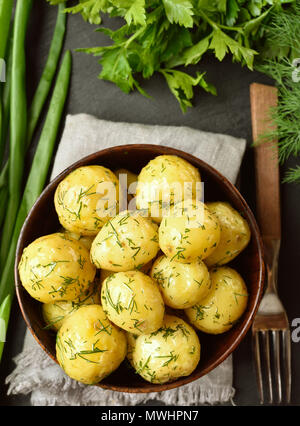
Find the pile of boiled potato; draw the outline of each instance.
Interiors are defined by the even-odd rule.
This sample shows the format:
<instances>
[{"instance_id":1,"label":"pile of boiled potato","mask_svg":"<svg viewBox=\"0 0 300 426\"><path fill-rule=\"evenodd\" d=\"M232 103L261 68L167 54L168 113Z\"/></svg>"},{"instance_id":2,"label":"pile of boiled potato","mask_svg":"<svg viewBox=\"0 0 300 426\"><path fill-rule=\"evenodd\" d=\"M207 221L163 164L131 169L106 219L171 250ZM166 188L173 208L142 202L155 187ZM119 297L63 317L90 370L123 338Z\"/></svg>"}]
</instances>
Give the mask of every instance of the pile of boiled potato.
<instances>
[{"instance_id":1,"label":"pile of boiled potato","mask_svg":"<svg viewBox=\"0 0 300 426\"><path fill-rule=\"evenodd\" d=\"M250 238L249 226L243 217L227 202L202 203L196 192L201 180L199 172L195 167L177 156L161 155L150 161L137 176L123 169L114 172L100 165L83 166L71 172L57 187L54 200L56 211L62 228L53 234L40 237L25 248L19 266L20 281L30 295L41 303L46 328L56 332L56 353L59 364L71 378L87 384L98 383L118 368L126 357L136 373L151 383L166 383L191 374L200 360L200 344L196 328L204 333L217 334L228 331L246 309L248 297L247 288L239 273L226 265L246 247ZM134 197L137 209L122 211L119 190L121 173L126 175L129 183L138 180ZM113 202L108 196L103 203L103 193L97 189L104 182L115 188L117 196ZM169 191L169 209L162 201L168 188L183 188L187 182L189 186L189 199L182 199L182 191Z\"/></svg>"}]
</instances>

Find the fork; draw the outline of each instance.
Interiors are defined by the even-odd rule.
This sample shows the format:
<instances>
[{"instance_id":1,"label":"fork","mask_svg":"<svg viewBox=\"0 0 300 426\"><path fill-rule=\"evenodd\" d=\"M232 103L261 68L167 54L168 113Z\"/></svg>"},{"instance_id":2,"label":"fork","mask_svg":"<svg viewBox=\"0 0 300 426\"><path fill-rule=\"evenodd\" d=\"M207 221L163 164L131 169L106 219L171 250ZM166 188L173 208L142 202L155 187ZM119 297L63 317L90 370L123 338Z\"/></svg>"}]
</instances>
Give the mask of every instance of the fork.
<instances>
[{"instance_id":1,"label":"fork","mask_svg":"<svg viewBox=\"0 0 300 426\"><path fill-rule=\"evenodd\" d=\"M277 141L271 141L255 145L256 189L257 193L256 202L258 223L261 231L264 249L264 255L266 271L266 288L252 325L252 340L258 389L261 405L265 403L265 394L269 395L267 403L290 403L291 393L291 345L289 321L283 305L278 295L277 284L278 259L280 250L281 234L280 189ZM250 87L250 96L253 140L257 141L259 137L271 129L273 125L270 119L270 108L277 106L277 91L275 87L254 83Z\"/></svg>"}]
</instances>

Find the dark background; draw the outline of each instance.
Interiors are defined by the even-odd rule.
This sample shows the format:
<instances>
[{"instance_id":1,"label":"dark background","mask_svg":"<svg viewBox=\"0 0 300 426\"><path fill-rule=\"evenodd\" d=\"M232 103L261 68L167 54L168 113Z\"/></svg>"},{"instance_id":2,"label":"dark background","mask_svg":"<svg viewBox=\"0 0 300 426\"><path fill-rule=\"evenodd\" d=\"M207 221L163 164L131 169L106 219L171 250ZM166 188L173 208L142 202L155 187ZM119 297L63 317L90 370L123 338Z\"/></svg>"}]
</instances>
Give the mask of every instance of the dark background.
<instances>
[{"instance_id":1,"label":"dark background","mask_svg":"<svg viewBox=\"0 0 300 426\"><path fill-rule=\"evenodd\" d=\"M273 84L266 76L234 64L228 58L221 63L210 57L205 58L197 69L207 71L208 80L217 86L218 94L217 98L197 89L193 108L183 115L176 100L170 92L161 76L155 76L149 81L143 83L143 88L154 98L148 99L137 93L126 95L114 85L96 78L101 70L96 58L82 53L75 52L74 48L98 46L108 42L105 35L93 31L94 27L84 22L81 16L74 15L69 17L64 49L71 49L73 58L73 69L70 93L66 107L66 113L73 114L85 112L106 120L168 125L183 125L207 131L218 132L247 139L248 146L242 165L240 177L241 192L255 213L255 187L249 95L249 85L253 82ZM300 210L300 187L292 184L283 184L281 188L282 206L282 245L279 266L279 292L291 323L294 318L300 317L299 296L299 279L298 272L300 224L299 218ZM35 0L29 23L27 45L27 81L29 103L45 63L55 23L57 9L46 4L45 0ZM21 351L25 329L25 325L16 301L12 311L4 353L0 368L0 405L30 405L30 396L7 396L6 376L14 369L13 357ZM237 405L255 405L259 404L252 358L250 332L234 353L234 385L236 392L233 402ZM300 363L296 361L300 356L300 343L292 343L292 405L300 405ZM289 167L295 165L292 159L281 168L281 175ZM28 158L29 164L34 148L34 144ZM35 142L38 138L38 131Z\"/></svg>"}]
</instances>

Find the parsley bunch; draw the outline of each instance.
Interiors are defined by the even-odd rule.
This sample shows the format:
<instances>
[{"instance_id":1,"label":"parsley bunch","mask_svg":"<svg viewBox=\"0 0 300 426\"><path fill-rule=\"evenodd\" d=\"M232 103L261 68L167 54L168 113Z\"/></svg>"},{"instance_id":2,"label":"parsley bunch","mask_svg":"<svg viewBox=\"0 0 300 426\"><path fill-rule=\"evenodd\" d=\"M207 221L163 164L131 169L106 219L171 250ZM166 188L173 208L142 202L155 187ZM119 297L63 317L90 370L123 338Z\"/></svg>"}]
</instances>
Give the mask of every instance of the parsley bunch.
<instances>
[{"instance_id":1,"label":"parsley bunch","mask_svg":"<svg viewBox=\"0 0 300 426\"><path fill-rule=\"evenodd\" d=\"M210 52L221 62L228 53L232 55L233 60L252 69L255 56L259 53L255 50L255 43L265 36L262 23L267 21L271 10L282 10L283 4L295 2L293 0L81 0L75 6L65 9L70 13L81 13L84 19L92 24L101 25L101 14L108 14L112 17L123 17L123 25L115 31L101 26L98 30L106 34L112 41L112 45L80 49L78 50L101 57L100 62L102 69L99 78L113 82L127 94L136 88L143 95L148 96L137 80L138 76L148 80L155 72L162 74L172 93L178 101L183 112L192 105L191 101L194 95L194 87L200 87L211 94L216 94L216 88L206 81L206 73L197 72L193 77L184 69L200 62L204 54ZM57 4L62 0L49 0L51 4Z\"/></svg>"}]
</instances>

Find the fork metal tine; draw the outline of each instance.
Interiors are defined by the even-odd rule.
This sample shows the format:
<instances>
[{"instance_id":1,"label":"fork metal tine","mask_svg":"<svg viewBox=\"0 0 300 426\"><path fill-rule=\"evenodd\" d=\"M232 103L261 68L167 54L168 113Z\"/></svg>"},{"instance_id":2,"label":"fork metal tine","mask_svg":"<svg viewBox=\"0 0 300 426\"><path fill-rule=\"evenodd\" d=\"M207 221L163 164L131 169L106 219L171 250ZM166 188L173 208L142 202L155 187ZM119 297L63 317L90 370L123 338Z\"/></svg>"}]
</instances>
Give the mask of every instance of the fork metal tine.
<instances>
[{"instance_id":1,"label":"fork metal tine","mask_svg":"<svg viewBox=\"0 0 300 426\"><path fill-rule=\"evenodd\" d=\"M259 333L254 331L253 335L254 353L255 361L255 365L257 380L258 388L260 399L260 403L263 404L264 400L263 382L262 377L262 372L261 359L260 352Z\"/></svg>"},{"instance_id":2,"label":"fork metal tine","mask_svg":"<svg viewBox=\"0 0 300 426\"><path fill-rule=\"evenodd\" d=\"M266 366L267 374L267 379L269 395L269 403L272 404L273 402L273 397L272 376L271 370L270 353L270 346L269 335L268 331L263 330L261 333L262 333L263 343L263 348Z\"/></svg>"},{"instance_id":3,"label":"fork metal tine","mask_svg":"<svg viewBox=\"0 0 300 426\"><path fill-rule=\"evenodd\" d=\"M291 397L291 347L290 330L283 330L283 358L285 374L285 391L286 399L287 403L290 403Z\"/></svg>"},{"instance_id":4,"label":"fork metal tine","mask_svg":"<svg viewBox=\"0 0 300 426\"><path fill-rule=\"evenodd\" d=\"M257 384L260 400L260 404L264 404L265 400L265 390L268 390L268 403L272 405L275 401L280 404L283 402L290 403L291 397L291 352L290 329L257 329L252 331L252 339L255 368L257 380ZM272 349L270 343L270 335L272 338ZM272 388L275 383L275 389ZM282 350L282 358L281 355L281 348Z\"/></svg>"},{"instance_id":5,"label":"fork metal tine","mask_svg":"<svg viewBox=\"0 0 300 426\"><path fill-rule=\"evenodd\" d=\"M282 402L282 388L281 379L280 358L280 335L278 330L272 330L272 336L274 352L274 369L276 386L277 394L277 402L280 403Z\"/></svg>"}]
</instances>

